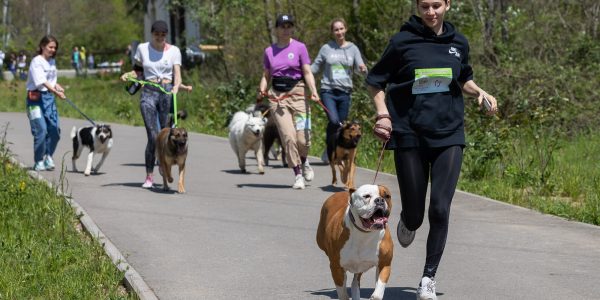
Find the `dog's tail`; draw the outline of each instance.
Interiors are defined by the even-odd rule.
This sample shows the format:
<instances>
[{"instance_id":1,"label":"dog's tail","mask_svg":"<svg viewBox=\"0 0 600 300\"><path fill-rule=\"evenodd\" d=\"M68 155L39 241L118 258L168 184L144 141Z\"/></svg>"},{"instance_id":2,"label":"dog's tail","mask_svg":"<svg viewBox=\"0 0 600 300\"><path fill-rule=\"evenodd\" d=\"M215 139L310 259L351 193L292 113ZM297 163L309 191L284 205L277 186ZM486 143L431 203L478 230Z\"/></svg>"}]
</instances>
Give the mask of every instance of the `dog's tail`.
<instances>
[{"instance_id":1,"label":"dog's tail","mask_svg":"<svg viewBox=\"0 0 600 300\"><path fill-rule=\"evenodd\" d=\"M77 130L76 126L72 126L74 127L72 128L70 136L72 140L77 134Z\"/></svg>"}]
</instances>

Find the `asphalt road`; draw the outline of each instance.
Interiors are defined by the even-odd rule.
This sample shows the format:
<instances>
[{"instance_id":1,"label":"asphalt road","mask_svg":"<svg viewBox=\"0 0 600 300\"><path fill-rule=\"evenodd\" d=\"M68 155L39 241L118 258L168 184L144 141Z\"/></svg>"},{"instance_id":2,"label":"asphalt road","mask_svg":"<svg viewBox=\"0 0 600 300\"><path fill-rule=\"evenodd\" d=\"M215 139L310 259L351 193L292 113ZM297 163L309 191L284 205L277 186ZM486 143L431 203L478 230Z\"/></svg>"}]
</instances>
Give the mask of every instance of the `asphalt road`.
<instances>
[{"instance_id":1,"label":"asphalt road","mask_svg":"<svg viewBox=\"0 0 600 300\"><path fill-rule=\"evenodd\" d=\"M69 134L72 126L88 126L87 121L61 118L62 138L54 158L59 165L65 156L69 191L102 231L116 246L160 299L337 299L326 256L316 245L315 237L321 204L332 192L340 190L329 185L330 169L311 157L316 175L315 181L304 190L292 190L292 170L283 168L273 160L265 175L257 175L255 159L248 157L250 175L238 172L236 159L226 139L199 134L190 134L186 181L187 194L141 189L145 174L143 160L146 137L144 128L113 124L115 145L100 173L89 177L71 171ZM436 279L439 299L600 299L600 228L539 213L457 190L453 204L448 242ZM376 183L386 185L392 190L394 206L390 220L395 247L391 278L385 293L385 299L413 299L424 262L427 222L418 230L415 241L408 249L401 248L395 237L400 207L398 187L394 176L380 173ZM32 138L25 113L0 113L0 125L9 124L7 135L10 148L19 161L29 166L33 165ZM368 299L374 288L374 270L363 275L361 296ZM374 174L371 170L358 169L356 184L372 182ZM57 181L59 170L40 174L51 181ZM84 169L84 156L77 162L80 170Z\"/></svg>"}]
</instances>

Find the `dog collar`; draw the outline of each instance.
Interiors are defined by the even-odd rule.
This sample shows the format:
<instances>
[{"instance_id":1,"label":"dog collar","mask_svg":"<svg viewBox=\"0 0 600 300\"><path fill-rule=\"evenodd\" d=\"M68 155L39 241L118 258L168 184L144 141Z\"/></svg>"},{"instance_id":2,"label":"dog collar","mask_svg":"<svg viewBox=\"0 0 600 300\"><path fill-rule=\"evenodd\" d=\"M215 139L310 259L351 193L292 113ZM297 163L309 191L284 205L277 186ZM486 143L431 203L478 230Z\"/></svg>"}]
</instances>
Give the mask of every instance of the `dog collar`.
<instances>
[{"instance_id":1,"label":"dog collar","mask_svg":"<svg viewBox=\"0 0 600 300\"><path fill-rule=\"evenodd\" d=\"M348 212L350 220L350 221L354 226L354 227L360 231L365 233L369 233L371 231L367 231L361 228L357 225L354 217L351 211L351 209L349 209ZM350 207L352 207L352 203L350 201Z\"/></svg>"}]
</instances>

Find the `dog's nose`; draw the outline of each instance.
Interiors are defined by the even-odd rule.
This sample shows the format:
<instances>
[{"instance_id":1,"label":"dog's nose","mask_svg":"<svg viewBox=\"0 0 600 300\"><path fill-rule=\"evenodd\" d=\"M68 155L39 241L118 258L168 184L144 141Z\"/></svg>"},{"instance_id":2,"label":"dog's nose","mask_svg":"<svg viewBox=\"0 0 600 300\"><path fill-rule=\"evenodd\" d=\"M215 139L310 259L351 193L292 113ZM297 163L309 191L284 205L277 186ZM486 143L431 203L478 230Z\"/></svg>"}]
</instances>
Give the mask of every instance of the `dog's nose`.
<instances>
[{"instance_id":1,"label":"dog's nose","mask_svg":"<svg viewBox=\"0 0 600 300\"><path fill-rule=\"evenodd\" d=\"M375 199L375 205L378 206L385 206L385 200L383 198L379 197Z\"/></svg>"}]
</instances>

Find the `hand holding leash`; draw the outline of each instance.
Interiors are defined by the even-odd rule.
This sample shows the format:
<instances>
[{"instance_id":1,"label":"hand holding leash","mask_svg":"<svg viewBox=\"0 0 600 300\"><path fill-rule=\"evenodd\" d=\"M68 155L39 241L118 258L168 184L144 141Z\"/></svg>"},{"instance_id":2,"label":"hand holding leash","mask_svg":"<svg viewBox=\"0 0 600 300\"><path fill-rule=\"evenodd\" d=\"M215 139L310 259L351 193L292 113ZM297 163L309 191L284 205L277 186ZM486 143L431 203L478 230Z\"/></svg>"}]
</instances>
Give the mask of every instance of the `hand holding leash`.
<instances>
[{"instance_id":1,"label":"hand holding leash","mask_svg":"<svg viewBox=\"0 0 600 300\"><path fill-rule=\"evenodd\" d=\"M389 114L379 114L376 118L376 122L373 129L374 133L376 137L383 141L387 141L386 142L390 139L392 130L391 117Z\"/></svg>"}]
</instances>

